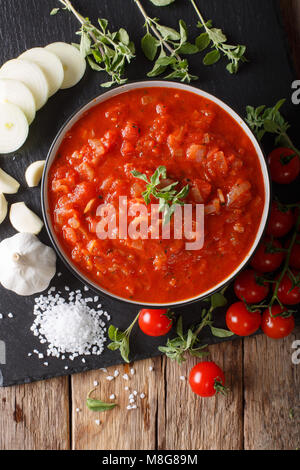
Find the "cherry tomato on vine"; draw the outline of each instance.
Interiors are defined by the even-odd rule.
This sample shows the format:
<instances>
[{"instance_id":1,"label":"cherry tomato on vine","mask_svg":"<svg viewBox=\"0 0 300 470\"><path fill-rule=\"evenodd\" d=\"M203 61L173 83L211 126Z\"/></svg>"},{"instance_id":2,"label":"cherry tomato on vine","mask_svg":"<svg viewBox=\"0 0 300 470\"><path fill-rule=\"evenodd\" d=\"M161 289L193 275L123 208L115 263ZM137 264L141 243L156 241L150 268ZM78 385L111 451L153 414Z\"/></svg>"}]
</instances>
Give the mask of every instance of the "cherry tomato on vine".
<instances>
[{"instance_id":1,"label":"cherry tomato on vine","mask_svg":"<svg viewBox=\"0 0 300 470\"><path fill-rule=\"evenodd\" d=\"M268 159L269 166L271 175L273 181L280 184L288 184L294 181L298 176L300 172L300 163L299 156L292 149L288 148L281 147L276 149L269 154Z\"/></svg>"},{"instance_id":2,"label":"cherry tomato on vine","mask_svg":"<svg viewBox=\"0 0 300 470\"><path fill-rule=\"evenodd\" d=\"M266 231L267 234L275 237L280 238L284 236L289 233L293 226L295 221L295 218L292 210L285 210L280 207L277 202L273 202L272 204L270 216Z\"/></svg>"},{"instance_id":3,"label":"cherry tomato on vine","mask_svg":"<svg viewBox=\"0 0 300 470\"><path fill-rule=\"evenodd\" d=\"M290 262L289 261L290 266L296 269L299 269L300 271L300 235L298 235L295 243L291 251ZM290 240L286 243L285 247L288 248L291 242L291 240Z\"/></svg>"},{"instance_id":4,"label":"cherry tomato on vine","mask_svg":"<svg viewBox=\"0 0 300 470\"><path fill-rule=\"evenodd\" d=\"M261 315L259 310L252 312L249 311L246 306L243 302L238 302L231 305L228 309L226 315L226 322L228 329L237 335L243 337L251 335L255 333L259 328L261 324Z\"/></svg>"},{"instance_id":5,"label":"cherry tomato on vine","mask_svg":"<svg viewBox=\"0 0 300 470\"><path fill-rule=\"evenodd\" d=\"M260 279L259 275L254 271L249 269L242 272L236 279L234 285L234 290L237 297L241 300L245 300L247 304L258 303L262 301L267 296L269 291L269 287L267 283L263 283Z\"/></svg>"},{"instance_id":6,"label":"cherry tomato on vine","mask_svg":"<svg viewBox=\"0 0 300 470\"><path fill-rule=\"evenodd\" d=\"M280 314L285 312L285 309L278 305L274 305L271 309L272 317L268 307L264 312L262 318L262 323L261 327L264 333L269 337L273 339L281 339L289 336L294 329L295 325L295 320L293 314L288 317L280 316Z\"/></svg>"},{"instance_id":7,"label":"cherry tomato on vine","mask_svg":"<svg viewBox=\"0 0 300 470\"><path fill-rule=\"evenodd\" d=\"M225 389L225 377L222 369L213 362L206 361L197 364L193 367L190 373L189 379L189 383L193 392L198 395L202 397L210 397L214 396L218 392L224 393Z\"/></svg>"},{"instance_id":8,"label":"cherry tomato on vine","mask_svg":"<svg viewBox=\"0 0 300 470\"><path fill-rule=\"evenodd\" d=\"M267 236L260 244L251 261L251 266L256 270L263 273L275 271L281 265L284 258L284 253L276 250L282 249L282 245L279 241L275 239L272 241L270 237Z\"/></svg>"},{"instance_id":9,"label":"cherry tomato on vine","mask_svg":"<svg viewBox=\"0 0 300 470\"><path fill-rule=\"evenodd\" d=\"M292 289L293 283L288 273L286 273L283 278L279 286L279 288L277 294L279 300L282 304L287 305L295 305L299 303L300 303L300 287L298 286L297 286ZM293 274L296 278L297 275L294 271ZM275 285L274 288L275 290Z\"/></svg>"},{"instance_id":10,"label":"cherry tomato on vine","mask_svg":"<svg viewBox=\"0 0 300 470\"><path fill-rule=\"evenodd\" d=\"M168 316L168 309L142 309L140 312L138 321L140 329L147 335L155 337L162 336L166 335L171 329L173 324L173 320Z\"/></svg>"}]
</instances>

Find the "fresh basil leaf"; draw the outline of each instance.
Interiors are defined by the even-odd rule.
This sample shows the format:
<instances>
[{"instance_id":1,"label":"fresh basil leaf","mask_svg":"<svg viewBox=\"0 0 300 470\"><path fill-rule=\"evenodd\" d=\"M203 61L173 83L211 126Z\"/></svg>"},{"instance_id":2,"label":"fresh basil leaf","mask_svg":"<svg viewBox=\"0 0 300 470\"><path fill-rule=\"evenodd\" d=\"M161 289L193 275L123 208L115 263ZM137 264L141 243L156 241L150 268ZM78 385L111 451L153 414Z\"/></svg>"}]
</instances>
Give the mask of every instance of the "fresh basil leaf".
<instances>
[{"instance_id":1,"label":"fresh basil leaf","mask_svg":"<svg viewBox=\"0 0 300 470\"><path fill-rule=\"evenodd\" d=\"M219 61L221 57L219 50L214 50L208 53L207 53L203 60L204 65L212 65Z\"/></svg>"},{"instance_id":2,"label":"fresh basil leaf","mask_svg":"<svg viewBox=\"0 0 300 470\"><path fill-rule=\"evenodd\" d=\"M210 326L211 331L214 336L220 338L225 338L230 337L234 335L231 331Z\"/></svg>"},{"instance_id":3,"label":"fresh basil leaf","mask_svg":"<svg viewBox=\"0 0 300 470\"><path fill-rule=\"evenodd\" d=\"M116 407L116 403L106 403L100 400L93 399L91 398L87 398L86 403L87 407L92 411L97 412L101 412L110 410Z\"/></svg>"}]
</instances>

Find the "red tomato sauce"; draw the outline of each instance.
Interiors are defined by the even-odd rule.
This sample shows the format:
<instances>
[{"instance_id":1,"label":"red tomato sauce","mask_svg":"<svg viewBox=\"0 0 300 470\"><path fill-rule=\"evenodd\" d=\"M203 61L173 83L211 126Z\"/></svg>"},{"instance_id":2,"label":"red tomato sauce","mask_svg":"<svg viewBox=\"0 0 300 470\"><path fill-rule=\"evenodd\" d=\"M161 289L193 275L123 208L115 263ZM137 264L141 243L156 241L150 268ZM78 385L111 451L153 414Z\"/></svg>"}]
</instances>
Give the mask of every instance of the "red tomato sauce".
<instances>
[{"instance_id":1,"label":"red tomato sauce","mask_svg":"<svg viewBox=\"0 0 300 470\"><path fill-rule=\"evenodd\" d=\"M264 205L264 185L258 157L251 141L241 128L227 113L214 103L193 93L166 88L144 88L122 94L94 107L83 116L66 135L49 173L49 197L52 223L63 250L79 270L98 285L112 293L124 298L142 302L163 303L179 301L194 297L213 287L230 275L245 258L255 239L261 219ZM100 203L110 202L117 207L120 196L127 196L129 205L131 201L143 201L142 194L147 184L131 175L131 171L135 170L151 176L158 166L166 166L168 179L179 182L179 190L188 183L190 188L185 202L205 204L205 241L202 250L190 251L185 250L185 240L134 240L130 239L100 240L95 233L95 227L99 220L95 213Z\"/></svg>"}]
</instances>

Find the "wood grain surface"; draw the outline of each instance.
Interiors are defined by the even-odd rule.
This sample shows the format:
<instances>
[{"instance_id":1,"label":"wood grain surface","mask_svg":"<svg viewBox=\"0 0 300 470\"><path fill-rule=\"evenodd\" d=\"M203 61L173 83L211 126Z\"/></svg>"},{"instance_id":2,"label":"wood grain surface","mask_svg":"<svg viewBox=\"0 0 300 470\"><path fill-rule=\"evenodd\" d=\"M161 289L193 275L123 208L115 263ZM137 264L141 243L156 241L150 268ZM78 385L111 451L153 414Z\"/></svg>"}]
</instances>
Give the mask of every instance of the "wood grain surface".
<instances>
[{"instance_id":1,"label":"wood grain surface","mask_svg":"<svg viewBox=\"0 0 300 470\"><path fill-rule=\"evenodd\" d=\"M300 413L299 402L300 366L293 365L291 360L293 339L300 338L299 327L292 336L283 341L274 341L262 336L209 347L213 359L224 368L228 384L232 391L227 397L219 396L209 400L200 399L191 393L186 381L188 372L196 360L190 359L180 367L164 358L149 359L127 366L112 367L106 372L98 371L21 386L0 389L0 449L200 449L264 449L268 450L295 449L300 447ZM295 56L299 55L300 19L300 2L296 0L281 0ZM93 387L94 381L100 382L94 396L108 401L111 394L115 394L118 405L112 412L94 413L85 407L85 397ZM127 410L130 392L145 393L145 399L137 398L137 409ZM106 379L107 375L113 375L116 368L120 375L111 382ZM128 382L123 377L124 373L129 375ZM129 374L132 367L135 375Z\"/></svg>"}]
</instances>

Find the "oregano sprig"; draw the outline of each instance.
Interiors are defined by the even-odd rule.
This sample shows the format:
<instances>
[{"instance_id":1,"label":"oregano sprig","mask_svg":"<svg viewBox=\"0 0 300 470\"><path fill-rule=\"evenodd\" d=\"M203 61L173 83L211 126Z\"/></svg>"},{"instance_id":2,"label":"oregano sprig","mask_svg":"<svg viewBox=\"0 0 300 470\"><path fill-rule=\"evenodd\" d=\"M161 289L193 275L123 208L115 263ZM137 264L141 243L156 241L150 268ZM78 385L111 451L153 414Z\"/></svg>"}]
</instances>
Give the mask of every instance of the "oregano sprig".
<instances>
[{"instance_id":1,"label":"oregano sprig","mask_svg":"<svg viewBox=\"0 0 300 470\"><path fill-rule=\"evenodd\" d=\"M113 351L120 350L121 356L125 362L129 363L130 343L129 344L130 339L130 335L133 328L139 317L139 314L138 314L128 328L124 331L119 330L119 329L112 325L109 326L108 333L109 338L112 342L108 346L109 349Z\"/></svg>"},{"instance_id":2,"label":"oregano sprig","mask_svg":"<svg viewBox=\"0 0 300 470\"><path fill-rule=\"evenodd\" d=\"M147 183L146 188L142 195L146 204L150 204L151 196L159 200L159 210L163 215L163 223L167 224L170 220L176 209L176 205L184 205L183 199L185 199L189 192L189 185L187 185L177 192L178 181L164 187L161 187L162 182L167 179L166 167L160 165L149 179L148 179L146 175L135 170L131 172L133 176Z\"/></svg>"},{"instance_id":3,"label":"oregano sprig","mask_svg":"<svg viewBox=\"0 0 300 470\"><path fill-rule=\"evenodd\" d=\"M172 360L176 360L180 364L186 360L186 353L199 358L206 357L209 353L203 350L208 346L206 345L200 345L199 334L204 328L208 326L214 336L224 338L233 336L233 333L227 330L214 327L213 322L212 314L215 309L226 305L227 301L224 295L224 289L222 292L214 294L205 301L210 303L210 309L202 309L201 316L201 323L188 329L187 333L183 334L182 319L181 315L178 320L176 329L177 337L167 340L166 346L161 346L157 348Z\"/></svg>"},{"instance_id":4,"label":"oregano sprig","mask_svg":"<svg viewBox=\"0 0 300 470\"><path fill-rule=\"evenodd\" d=\"M179 31L159 23L159 19L149 17L140 1L141 0L134 0L145 20L146 35L142 38L141 46L146 57L150 60L155 62L152 70L148 73L148 77L155 77L161 75L169 68L173 71L163 78L168 79L178 79L184 82L190 82L197 79L198 77L190 74L188 60L182 58L181 55L194 54L198 52L197 46L188 42L187 27L183 20L179 20ZM157 2L157 6L163 6L162 3Z\"/></svg>"},{"instance_id":5,"label":"oregano sprig","mask_svg":"<svg viewBox=\"0 0 300 470\"><path fill-rule=\"evenodd\" d=\"M195 0L188 0L192 5L200 21L199 21L197 26L205 31L196 39L196 45L199 51L205 51L209 46L213 49L209 52L207 52L203 60L204 65L212 65L219 61L223 55L229 62L226 68L232 75L238 72L240 64L247 61L245 55L246 49L246 45L231 45L227 43L227 38L223 31L220 29L212 27L212 21L206 21L196 4Z\"/></svg>"},{"instance_id":6,"label":"oregano sprig","mask_svg":"<svg viewBox=\"0 0 300 470\"><path fill-rule=\"evenodd\" d=\"M247 114L246 121L259 140L260 140L264 137L266 133L276 134L275 144L277 145L281 144L289 147L300 157L300 151L295 146L287 133L290 125L281 114L280 110L286 100L282 99L277 102L273 107L267 107L263 105L257 107L247 106L246 109Z\"/></svg>"},{"instance_id":7,"label":"oregano sprig","mask_svg":"<svg viewBox=\"0 0 300 470\"><path fill-rule=\"evenodd\" d=\"M96 71L105 72L111 77L111 80L101 85L103 87L109 87L115 84L121 85L128 81L124 76L125 66L130 63L135 56L135 47L133 42L131 41L127 32L124 28L120 28L118 31L111 33L108 28L108 21L105 19L98 19L98 23L99 27L94 26L88 18L84 18L73 6L69 0L59 0L64 7L61 9L71 11L81 24L81 29L76 33L81 36L81 40L80 45L77 45L81 53L87 60L91 68ZM59 12L60 8L55 8L51 11L51 15L55 15Z\"/></svg>"}]
</instances>

